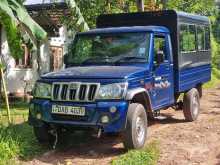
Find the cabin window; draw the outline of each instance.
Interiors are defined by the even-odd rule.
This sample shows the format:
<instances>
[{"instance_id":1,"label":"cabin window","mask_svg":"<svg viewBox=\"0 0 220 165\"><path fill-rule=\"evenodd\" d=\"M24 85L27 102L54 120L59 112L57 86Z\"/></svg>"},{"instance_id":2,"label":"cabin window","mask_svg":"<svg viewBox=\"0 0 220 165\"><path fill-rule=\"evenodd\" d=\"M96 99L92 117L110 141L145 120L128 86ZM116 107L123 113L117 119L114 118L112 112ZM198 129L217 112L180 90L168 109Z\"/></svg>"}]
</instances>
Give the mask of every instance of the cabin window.
<instances>
[{"instance_id":1,"label":"cabin window","mask_svg":"<svg viewBox=\"0 0 220 165\"><path fill-rule=\"evenodd\" d=\"M166 53L165 37L164 36L155 36L154 41L154 53L156 54L160 51L162 51L165 55Z\"/></svg>"},{"instance_id":2,"label":"cabin window","mask_svg":"<svg viewBox=\"0 0 220 165\"><path fill-rule=\"evenodd\" d=\"M158 52L164 52L162 53L166 56L164 57L166 61L168 59L167 54L166 43L165 36L155 35L154 40L154 64L156 64L156 58L157 60L156 54L157 56Z\"/></svg>"},{"instance_id":3,"label":"cabin window","mask_svg":"<svg viewBox=\"0 0 220 165\"><path fill-rule=\"evenodd\" d=\"M205 27L201 26L197 26L197 38L198 50L205 50L206 49L205 46L206 48L205 43Z\"/></svg>"},{"instance_id":4,"label":"cabin window","mask_svg":"<svg viewBox=\"0 0 220 165\"><path fill-rule=\"evenodd\" d=\"M196 49L196 29L195 25L189 25L188 38L188 43L189 47L188 45L188 51L195 51Z\"/></svg>"},{"instance_id":5,"label":"cabin window","mask_svg":"<svg viewBox=\"0 0 220 165\"><path fill-rule=\"evenodd\" d=\"M188 32L188 26L186 25L181 25L180 28L180 43L181 51L184 52L188 51L188 36L187 38Z\"/></svg>"},{"instance_id":6,"label":"cabin window","mask_svg":"<svg viewBox=\"0 0 220 165\"><path fill-rule=\"evenodd\" d=\"M180 26L180 42L181 52L188 52L195 51L196 49L196 29L195 25L188 25L184 24Z\"/></svg>"},{"instance_id":7,"label":"cabin window","mask_svg":"<svg viewBox=\"0 0 220 165\"><path fill-rule=\"evenodd\" d=\"M32 61L31 63L32 58L31 57L31 53L27 46L24 44L23 43L22 47L24 51L24 54L22 58L21 59L17 59L15 60L16 66L16 68L31 68L32 66Z\"/></svg>"},{"instance_id":8,"label":"cabin window","mask_svg":"<svg viewBox=\"0 0 220 165\"><path fill-rule=\"evenodd\" d=\"M206 26L197 25L193 25L184 24L180 25L180 49L182 53L185 53L195 51L203 51L210 50L210 28Z\"/></svg>"}]
</instances>

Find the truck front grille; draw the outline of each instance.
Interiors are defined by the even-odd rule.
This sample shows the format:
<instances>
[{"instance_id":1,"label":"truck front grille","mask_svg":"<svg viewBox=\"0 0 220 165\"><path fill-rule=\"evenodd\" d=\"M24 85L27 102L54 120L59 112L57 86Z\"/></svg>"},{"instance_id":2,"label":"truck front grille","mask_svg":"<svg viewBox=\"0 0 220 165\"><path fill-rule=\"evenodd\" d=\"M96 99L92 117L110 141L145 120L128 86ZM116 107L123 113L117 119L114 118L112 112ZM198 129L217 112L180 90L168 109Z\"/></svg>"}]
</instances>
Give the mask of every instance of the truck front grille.
<instances>
[{"instance_id":1,"label":"truck front grille","mask_svg":"<svg viewBox=\"0 0 220 165\"><path fill-rule=\"evenodd\" d=\"M94 101L96 96L99 89L100 84L96 83L85 83L74 82L70 83L53 83L52 90L52 100L57 101L65 101L82 102L90 102Z\"/></svg>"}]
</instances>

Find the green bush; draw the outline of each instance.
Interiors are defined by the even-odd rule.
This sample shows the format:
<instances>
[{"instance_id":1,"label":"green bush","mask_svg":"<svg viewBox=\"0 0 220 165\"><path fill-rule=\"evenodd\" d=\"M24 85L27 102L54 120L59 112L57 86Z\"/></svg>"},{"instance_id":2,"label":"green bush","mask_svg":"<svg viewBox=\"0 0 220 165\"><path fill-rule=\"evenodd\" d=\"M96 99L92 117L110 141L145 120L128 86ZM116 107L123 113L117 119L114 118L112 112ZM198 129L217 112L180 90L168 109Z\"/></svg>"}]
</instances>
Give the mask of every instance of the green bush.
<instances>
[{"instance_id":1,"label":"green bush","mask_svg":"<svg viewBox=\"0 0 220 165\"><path fill-rule=\"evenodd\" d=\"M206 88L212 88L219 84L220 84L220 70L216 69L218 68L213 67L212 70L211 81L210 81L203 86Z\"/></svg>"},{"instance_id":2,"label":"green bush","mask_svg":"<svg viewBox=\"0 0 220 165\"><path fill-rule=\"evenodd\" d=\"M220 79L220 70L219 70L216 68L212 68L212 74L218 79Z\"/></svg>"}]
</instances>

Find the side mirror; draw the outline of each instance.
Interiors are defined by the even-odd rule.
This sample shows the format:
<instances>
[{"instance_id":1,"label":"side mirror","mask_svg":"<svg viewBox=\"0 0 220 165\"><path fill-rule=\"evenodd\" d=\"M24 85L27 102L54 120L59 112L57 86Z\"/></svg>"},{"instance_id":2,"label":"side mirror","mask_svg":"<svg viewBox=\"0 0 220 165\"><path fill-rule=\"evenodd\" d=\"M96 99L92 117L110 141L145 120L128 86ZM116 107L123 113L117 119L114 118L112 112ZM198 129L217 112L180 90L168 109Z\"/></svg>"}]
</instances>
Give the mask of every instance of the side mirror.
<instances>
[{"instance_id":1,"label":"side mirror","mask_svg":"<svg viewBox=\"0 0 220 165\"><path fill-rule=\"evenodd\" d=\"M159 65L164 62L165 58L164 52L162 51L158 51L156 55L156 59L157 65Z\"/></svg>"}]
</instances>

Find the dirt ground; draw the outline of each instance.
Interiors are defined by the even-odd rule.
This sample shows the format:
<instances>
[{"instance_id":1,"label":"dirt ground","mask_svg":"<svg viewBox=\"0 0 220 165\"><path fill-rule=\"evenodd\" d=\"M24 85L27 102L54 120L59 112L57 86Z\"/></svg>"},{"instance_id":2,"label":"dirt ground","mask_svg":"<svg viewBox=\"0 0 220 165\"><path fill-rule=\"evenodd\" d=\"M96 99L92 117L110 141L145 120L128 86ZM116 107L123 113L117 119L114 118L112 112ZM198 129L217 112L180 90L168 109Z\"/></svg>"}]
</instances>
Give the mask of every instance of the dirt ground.
<instances>
[{"instance_id":1,"label":"dirt ground","mask_svg":"<svg viewBox=\"0 0 220 165\"><path fill-rule=\"evenodd\" d=\"M220 165L220 86L219 88L213 89L205 90L201 103L201 113L197 121L192 123L188 122L185 122L182 111L176 111L170 110L162 112L162 117L150 123L148 134L148 139L146 145L156 139L159 143L161 153L158 165L195 165L199 164L204 165ZM110 164L111 160L124 153L126 153L119 139L111 137L105 137L101 139L92 139L80 144L80 143L75 147L62 150L50 151L39 157L34 158L33 160L26 162L23 164L34 165L69 164L80 165L103 165Z\"/></svg>"}]
</instances>

